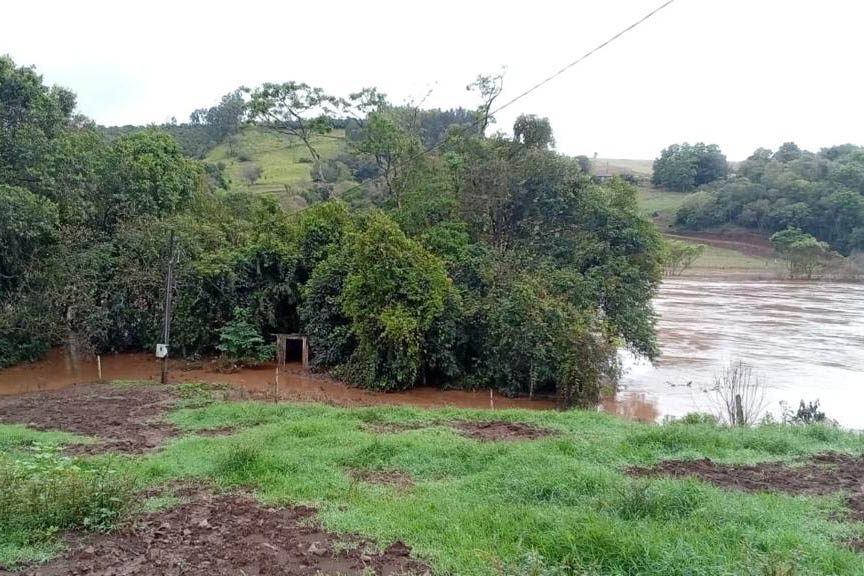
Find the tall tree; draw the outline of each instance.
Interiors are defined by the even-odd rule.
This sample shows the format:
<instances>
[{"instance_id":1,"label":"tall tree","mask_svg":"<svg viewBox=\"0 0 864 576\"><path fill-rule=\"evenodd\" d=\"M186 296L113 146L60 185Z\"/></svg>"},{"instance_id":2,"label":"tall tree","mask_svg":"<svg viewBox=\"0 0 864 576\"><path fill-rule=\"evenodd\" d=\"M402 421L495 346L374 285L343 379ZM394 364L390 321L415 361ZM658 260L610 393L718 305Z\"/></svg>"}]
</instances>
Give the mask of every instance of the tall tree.
<instances>
[{"instance_id":1,"label":"tall tree","mask_svg":"<svg viewBox=\"0 0 864 576\"><path fill-rule=\"evenodd\" d=\"M31 67L17 67L9 56L0 56L0 183L26 187L32 191L49 195L54 185L55 152L60 144L59 137L70 121L75 107L75 94L63 88L45 86L40 75Z\"/></svg>"},{"instance_id":2,"label":"tall tree","mask_svg":"<svg viewBox=\"0 0 864 576\"><path fill-rule=\"evenodd\" d=\"M526 115L522 114L515 121L513 128L514 139L518 142L530 148L536 148L544 150L555 147L555 142L551 125L548 118L541 118L532 114Z\"/></svg>"},{"instance_id":3,"label":"tall tree","mask_svg":"<svg viewBox=\"0 0 864 576\"><path fill-rule=\"evenodd\" d=\"M503 71L496 75L478 75L475 80L465 88L469 91L475 91L480 95L481 102L477 109L478 125L478 133L481 137L485 135L486 130L489 125L495 121L493 115L493 105L495 101L500 95L503 89L504 72Z\"/></svg>"},{"instance_id":4,"label":"tall tree","mask_svg":"<svg viewBox=\"0 0 864 576\"><path fill-rule=\"evenodd\" d=\"M314 136L329 134L333 129L333 119L344 111L347 105L344 100L328 94L321 87L312 87L304 83L290 81L283 83L266 83L253 91L248 106L250 119L265 127L301 140L311 155L318 170L317 179L323 182L324 178L321 157L314 143Z\"/></svg>"}]
</instances>

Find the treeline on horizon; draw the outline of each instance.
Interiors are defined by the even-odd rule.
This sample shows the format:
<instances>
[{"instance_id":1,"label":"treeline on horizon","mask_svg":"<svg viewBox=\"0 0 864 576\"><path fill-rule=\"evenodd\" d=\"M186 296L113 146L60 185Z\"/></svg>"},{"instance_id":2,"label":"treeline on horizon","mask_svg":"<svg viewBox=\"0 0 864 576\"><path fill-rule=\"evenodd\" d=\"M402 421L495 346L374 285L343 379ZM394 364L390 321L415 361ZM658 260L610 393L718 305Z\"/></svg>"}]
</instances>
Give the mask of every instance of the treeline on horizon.
<instances>
[{"instance_id":1,"label":"treeline on horizon","mask_svg":"<svg viewBox=\"0 0 864 576\"><path fill-rule=\"evenodd\" d=\"M824 148L816 153L800 149L795 143L787 142L774 151L762 147L732 169L717 145L694 144L676 144L665 148L654 164L653 184L681 191L698 190L686 199L676 212L675 225L681 229L704 230L730 225L738 226L771 235L788 230L801 231L800 237L812 247L814 241L825 243L842 255L864 250L864 147L846 144ZM775 246L782 246L783 236L779 236Z\"/></svg>"},{"instance_id":2,"label":"treeline on horizon","mask_svg":"<svg viewBox=\"0 0 864 576\"><path fill-rule=\"evenodd\" d=\"M341 98L293 81L230 93L215 107L198 111L184 127L105 130L75 112L75 94L62 88L45 86L36 71L3 57L0 68L0 367L34 359L58 343L91 352L150 350L160 341L169 236L175 234L178 250L171 334L172 355L191 358L220 352L233 363L253 363L272 358L274 333L301 332L309 337L312 364L360 386L383 390L404 389L423 383L449 387L492 388L508 394L554 394L564 405L591 404L617 369L616 351L621 345L653 358L657 350L651 301L660 280L660 240L652 224L638 214L635 188L617 179L602 187L587 174L585 162L555 153L550 122L534 116L519 117L512 137L486 134L492 102L500 92L500 79L480 76L474 84L481 103L475 110L442 112L393 105L372 88ZM312 184L322 201L289 215L272 198L227 190L218 168L201 161L202 152L249 124L292 136L306 145L314 161ZM326 136L340 120L349 136L348 157L360 176L350 203L335 195L324 177L327 160L317 156L314 138ZM181 129L196 134L194 144L177 145ZM433 153L424 153L430 142L441 143Z\"/></svg>"}]
</instances>

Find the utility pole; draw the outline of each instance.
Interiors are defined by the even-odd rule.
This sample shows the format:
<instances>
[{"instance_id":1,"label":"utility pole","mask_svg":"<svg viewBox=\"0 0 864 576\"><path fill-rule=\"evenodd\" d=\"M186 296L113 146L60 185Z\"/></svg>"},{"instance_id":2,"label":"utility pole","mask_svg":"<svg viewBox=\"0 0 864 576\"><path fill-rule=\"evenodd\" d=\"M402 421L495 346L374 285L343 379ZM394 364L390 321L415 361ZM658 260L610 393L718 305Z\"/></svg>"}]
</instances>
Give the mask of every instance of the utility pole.
<instances>
[{"instance_id":1,"label":"utility pole","mask_svg":"<svg viewBox=\"0 0 864 576\"><path fill-rule=\"evenodd\" d=\"M161 347L157 347L157 357L161 357L161 384L168 384L168 352L170 341L170 332L171 310L173 287L173 268L176 261L175 246L175 234L173 229L170 234L168 257L168 264L166 278L165 298L163 328L163 341Z\"/></svg>"}]
</instances>

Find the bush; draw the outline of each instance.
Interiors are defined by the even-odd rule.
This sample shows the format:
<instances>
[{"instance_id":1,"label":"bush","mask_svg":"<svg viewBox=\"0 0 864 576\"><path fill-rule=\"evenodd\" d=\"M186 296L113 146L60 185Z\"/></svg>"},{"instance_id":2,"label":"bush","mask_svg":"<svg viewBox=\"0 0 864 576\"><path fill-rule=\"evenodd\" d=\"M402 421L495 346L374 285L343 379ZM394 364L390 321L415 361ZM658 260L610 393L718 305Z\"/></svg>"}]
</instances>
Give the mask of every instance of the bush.
<instances>
[{"instance_id":1,"label":"bush","mask_svg":"<svg viewBox=\"0 0 864 576\"><path fill-rule=\"evenodd\" d=\"M59 531L78 529L100 532L107 532L115 528L133 509L135 486L131 477L104 464L90 469L82 469L69 458L61 456L59 447L35 444L32 458L17 460L0 458L0 539L18 546L29 546L52 541Z\"/></svg>"},{"instance_id":2,"label":"bush","mask_svg":"<svg viewBox=\"0 0 864 576\"><path fill-rule=\"evenodd\" d=\"M220 343L217 347L226 359L236 365L257 365L268 361L273 358L275 350L274 344L265 342L258 329L253 323L248 309L239 307L234 309L234 316L232 320L223 326L220 332Z\"/></svg>"},{"instance_id":3,"label":"bush","mask_svg":"<svg viewBox=\"0 0 864 576\"><path fill-rule=\"evenodd\" d=\"M827 423L831 422L823 411L820 410L820 402L818 399L807 403L802 399L799 404L797 411L793 411L785 405L783 407L783 422L788 424L799 425L805 425L819 423Z\"/></svg>"}]
</instances>

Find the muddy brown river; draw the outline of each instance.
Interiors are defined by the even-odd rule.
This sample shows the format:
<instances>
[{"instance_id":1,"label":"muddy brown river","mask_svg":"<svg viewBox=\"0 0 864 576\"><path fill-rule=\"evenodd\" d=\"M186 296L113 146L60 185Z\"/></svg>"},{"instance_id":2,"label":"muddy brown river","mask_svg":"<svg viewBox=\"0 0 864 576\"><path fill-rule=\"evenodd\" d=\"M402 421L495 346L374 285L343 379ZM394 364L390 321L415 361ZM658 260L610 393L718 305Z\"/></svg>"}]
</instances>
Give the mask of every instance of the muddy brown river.
<instances>
[{"instance_id":1,"label":"muddy brown river","mask_svg":"<svg viewBox=\"0 0 864 576\"><path fill-rule=\"evenodd\" d=\"M655 302L662 356L654 365L628 357L624 359L627 372L622 380L617 402L607 402L607 409L632 417L651 419L681 415L694 411L714 412L713 379L730 360L743 360L766 387L766 410L779 418L782 412L781 401L796 409L800 400L819 400L825 413L845 427L864 429L864 285L831 283L804 283L769 281L728 281L699 278L666 280Z\"/></svg>"}]
</instances>

